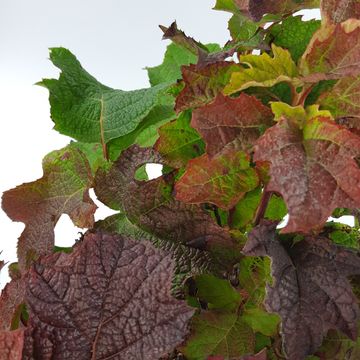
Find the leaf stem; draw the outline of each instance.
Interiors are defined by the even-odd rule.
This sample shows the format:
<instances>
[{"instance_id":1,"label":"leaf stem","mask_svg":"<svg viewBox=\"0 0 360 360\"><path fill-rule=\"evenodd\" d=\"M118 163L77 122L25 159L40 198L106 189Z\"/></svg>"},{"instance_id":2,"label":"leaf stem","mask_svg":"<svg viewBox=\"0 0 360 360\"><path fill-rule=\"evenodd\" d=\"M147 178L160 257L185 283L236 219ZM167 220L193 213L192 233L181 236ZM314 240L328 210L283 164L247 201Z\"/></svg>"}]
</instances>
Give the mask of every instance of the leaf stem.
<instances>
[{"instance_id":1,"label":"leaf stem","mask_svg":"<svg viewBox=\"0 0 360 360\"><path fill-rule=\"evenodd\" d=\"M263 195L255 216L254 223L255 226L259 224L261 219L263 219L265 215L266 209L269 202L273 193L272 191L267 191L265 186L263 191Z\"/></svg>"}]
</instances>

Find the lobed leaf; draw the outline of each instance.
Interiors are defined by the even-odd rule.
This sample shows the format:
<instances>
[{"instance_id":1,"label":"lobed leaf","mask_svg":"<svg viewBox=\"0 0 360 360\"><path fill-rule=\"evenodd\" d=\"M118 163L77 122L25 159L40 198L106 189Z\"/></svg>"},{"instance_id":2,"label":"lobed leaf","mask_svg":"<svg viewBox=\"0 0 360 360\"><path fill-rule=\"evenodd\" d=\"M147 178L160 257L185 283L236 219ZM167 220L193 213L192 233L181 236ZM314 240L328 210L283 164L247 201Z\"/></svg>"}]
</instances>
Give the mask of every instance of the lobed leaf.
<instances>
[{"instance_id":1,"label":"lobed leaf","mask_svg":"<svg viewBox=\"0 0 360 360\"><path fill-rule=\"evenodd\" d=\"M284 343L284 348L288 358L294 360L303 360L320 346L324 337L329 329L338 329L355 341L357 334L357 321L359 317L359 308L349 282L346 277L356 274L360 274L360 258L353 252L337 246L326 238L321 236L314 237L310 236L301 241L294 244L289 244L279 241L275 231L277 223L264 221L249 234L248 241L242 250L244 254L250 256L269 256L272 260L272 274L275 284L267 286L267 296L265 304L268 311L279 313L282 319L282 326L281 331Z\"/></svg>"},{"instance_id":2,"label":"lobed leaf","mask_svg":"<svg viewBox=\"0 0 360 360\"><path fill-rule=\"evenodd\" d=\"M302 130L292 118L282 118L278 124L267 130L263 136L259 139L255 148L254 161L266 161L270 162L270 174L271 178L266 189L281 194L287 205L289 216L289 221L286 227L282 229L282 233L297 232L309 233L313 230L319 230L324 224L335 208L342 207L353 209L360 207L360 170L355 160L360 153L360 138L345 128L338 125L330 119L325 117L315 117L304 123Z\"/></svg>"},{"instance_id":3,"label":"lobed leaf","mask_svg":"<svg viewBox=\"0 0 360 360\"><path fill-rule=\"evenodd\" d=\"M212 203L223 209L228 210L234 207L239 200L245 193L250 191L257 187L260 182L255 169L250 166L250 159L248 155L242 151L230 146L226 148L212 158L207 154L189 161L184 174L178 181L175 186L176 198L181 201L194 204L199 203Z\"/></svg>"},{"instance_id":4,"label":"lobed leaf","mask_svg":"<svg viewBox=\"0 0 360 360\"><path fill-rule=\"evenodd\" d=\"M335 79L339 79L345 76L357 76L360 72L360 67L358 60L360 53L360 21L355 19L350 19L340 24L336 24L326 23L315 33L306 50L299 64L300 72L305 76L304 81L313 82L317 82L321 80Z\"/></svg>"},{"instance_id":5,"label":"lobed leaf","mask_svg":"<svg viewBox=\"0 0 360 360\"><path fill-rule=\"evenodd\" d=\"M110 358L139 359L154 359L164 355L182 342L188 330L187 324L194 312L185 303L171 297L170 290L174 264L169 255L152 247L149 243L134 241L127 237L99 232L91 233L86 234L81 243L76 246L71 254L57 253L41 259L39 263L31 269L26 291L30 314L30 324L33 329L32 337L34 342L33 351L33 358L76 359L97 359Z\"/></svg>"},{"instance_id":6,"label":"lobed leaf","mask_svg":"<svg viewBox=\"0 0 360 360\"><path fill-rule=\"evenodd\" d=\"M77 145L71 144L64 148L49 154L43 159L43 177L33 182L24 184L5 192L2 199L2 208L13 221L20 221L25 223L25 228L19 239L18 248L18 257L21 270L27 269L34 259L40 256L52 253L54 245L54 227L62 214L68 214L76 226L83 227L92 227L94 220L93 214L97 208L89 196L89 189L93 184L93 177L89 162L83 153L78 149Z\"/></svg>"},{"instance_id":7,"label":"lobed leaf","mask_svg":"<svg viewBox=\"0 0 360 360\"><path fill-rule=\"evenodd\" d=\"M271 87L282 82L293 82L300 85L301 83L297 78L298 74L298 70L296 65L292 59L289 51L272 44L273 58L266 51L260 55L240 55L240 62L248 66L239 72L234 72L231 76L229 84L224 88L224 93L228 95L244 90L250 87Z\"/></svg>"},{"instance_id":8,"label":"lobed leaf","mask_svg":"<svg viewBox=\"0 0 360 360\"><path fill-rule=\"evenodd\" d=\"M69 50L62 48L51 48L50 59L61 71L59 79L44 79L38 84L48 88L50 95L49 99L51 106L51 116L55 124L55 129L61 133L80 141L106 144L111 140L131 133L158 103L161 92L166 88L168 84L161 84L148 89L129 91L115 90L103 85L83 69L80 63Z\"/></svg>"},{"instance_id":9,"label":"lobed leaf","mask_svg":"<svg viewBox=\"0 0 360 360\"><path fill-rule=\"evenodd\" d=\"M242 92L238 98L232 98L219 94L212 103L195 110L192 117L191 126L197 130L202 136L206 143L206 151L211 157L219 152L228 144L232 142L239 145L243 150L248 150L260 135L263 129L272 125L272 120L273 116L269 108L262 104L256 97L250 96Z\"/></svg>"},{"instance_id":10,"label":"lobed leaf","mask_svg":"<svg viewBox=\"0 0 360 360\"><path fill-rule=\"evenodd\" d=\"M237 249L238 245L227 230L214 223L212 216L199 206L185 204L174 199L172 193L175 174L171 173L147 182L137 181L134 177L137 168L147 163L164 163L158 153L151 149L142 149L135 145L125 151L113 165L109 172L100 171L96 178L95 191L100 201L112 208L122 210L132 223L162 239L211 252L215 263L226 268L231 267L239 256Z\"/></svg>"}]
</instances>

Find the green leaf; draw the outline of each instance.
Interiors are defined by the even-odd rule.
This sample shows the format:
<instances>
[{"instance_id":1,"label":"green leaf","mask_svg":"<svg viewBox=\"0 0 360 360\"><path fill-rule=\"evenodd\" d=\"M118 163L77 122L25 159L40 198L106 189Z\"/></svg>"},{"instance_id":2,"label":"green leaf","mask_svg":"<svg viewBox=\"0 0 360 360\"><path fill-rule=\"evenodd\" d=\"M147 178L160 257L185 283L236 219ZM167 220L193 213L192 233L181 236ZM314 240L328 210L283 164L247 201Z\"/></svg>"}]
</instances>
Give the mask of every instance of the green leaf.
<instances>
[{"instance_id":1,"label":"green leaf","mask_svg":"<svg viewBox=\"0 0 360 360\"><path fill-rule=\"evenodd\" d=\"M216 10L221 10L231 12L238 12L238 8L234 2L234 0L216 0L216 3L213 9Z\"/></svg>"},{"instance_id":2,"label":"green leaf","mask_svg":"<svg viewBox=\"0 0 360 360\"><path fill-rule=\"evenodd\" d=\"M207 302L210 309L215 309L232 310L236 309L239 305L241 300L241 296L230 284L227 280L223 280L211 275L204 274L204 275L197 276L195 280L197 288L197 297L201 300Z\"/></svg>"},{"instance_id":3,"label":"green leaf","mask_svg":"<svg viewBox=\"0 0 360 360\"><path fill-rule=\"evenodd\" d=\"M255 332L259 332L267 336L272 336L276 335L277 331L278 324L280 323L280 317L275 314L271 314L259 308L250 308L246 309L245 308L242 318Z\"/></svg>"},{"instance_id":4,"label":"green leaf","mask_svg":"<svg viewBox=\"0 0 360 360\"><path fill-rule=\"evenodd\" d=\"M238 357L245 354L253 353L255 345L255 337L252 330L242 318L242 317L235 313L208 311L210 312L203 312L199 315L195 315L192 322L192 333L185 346L182 350L188 360L203 360L212 355L220 355L227 359Z\"/></svg>"},{"instance_id":5,"label":"green leaf","mask_svg":"<svg viewBox=\"0 0 360 360\"><path fill-rule=\"evenodd\" d=\"M191 116L191 112L187 111L180 114L179 118L164 125L159 130L159 138L155 145L156 150L160 153L168 165L174 168L184 167L190 159L197 157L203 154L205 147L205 145L198 132L190 126Z\"/></svg>"},{"instance_id":6,"label":"green leaf","mask_svg":"<svg viewBox=\"0 0 360 360\"><path fill-rule=\"evenodd\" d=\"M38 84L47 88L50 92L51 116L55 124L55 129L61 133L84 142L107 144L111 140L131 133L158 103L159 96L167 86L167 84L161 84L152 88L130 91L115 90L103 85L83 69L76 57L69 50L62 48L51 48L50 59L61 71L59 79L45 79Z\"/></svg>"},{"instance_id":7,"label":"green leaf","mask_svg":"<svg viewBox=\"0 0 360 360\"><path fill-rule=\"evenodd\" d=\"M293 82L300 85L298 78L297 80L298 72L297 68L288 51L276 46L275 44L272 44L273 57L266 53L259 55L244 55L240 56L240 62L248 66L241 71L233 73L231 77L230 82L224 89L224 94L230 94L252 87L270 87L281 82Z\"/></svg>"},{"instance_id":8,"label":"green leaf","mask_svg":"<svg viewBox=\"0 0 360 360\"><path fill-rule=\"evenodd\" d=\"M245 229L245 227L251 223L254 218L261 199L262 193L261 187L258 187L245 195L237 204L234 211L232 219L232 228ZM280 221L287 214L287 210L286 205L282 198L274 194L271 197L267 207L265 213L264 217L270 220L275 220Z\"/></svg>"},{"instance_id":9,"label":"green leaf","mask_svg":"<svg viewBox=\"0 0 360 360\"><path fill-rule=\"evenodd\" d=\"M228 23L228 28L232 37L234 41L246 41L252 39L255 35L259 27L258 24L251 21L247 17L240 13L235 13L230 19ZM259 44L261 39L258 35L258 42Z\"/></svg>"},{"instance_id":10,"label":"green leaf","mask_svg":"<svg viewBox=\"0 0 360 360\"><path fill-rule=\"evenodd\" d=\"M288 49L294 61L297 62L305 51L307 46L315 31L319 29L322 21L315 20L305 21L301 20L302 16L295 16L293 17L289 17L283 20L281 24L276 24L271 27L270 34L273 39L274 44L283 48Z\"/></svg>"},{"instance_id":11,"label":"green leaf","mask_svg":"<svg viewBox=\"0 0 360 360\"><path fill-rule=\"evenodd\" d=\"M158 137L158 128L170 120L174 119L176 115L173 109L173 99L170 100L167 96L167 103L154 107L135 130L124 136L111 140L108 144L108 150L110 159L114 161L118 158L121 152L133 144L137 144L143 147L148 147L154 145Z\"/></svg>"},{"instance_id":12,"label":"green leaf","mask_svg":"<svg viewBox=\"0 0 360 360\"><path fill-rule=\"evenodd\" d=\"M302 106L297 106L293 107L285 103L281 102L271 102L271 109L275 116L275 121L280 121L283 117L287 117L292 119L292 121L296 122L300 129L302 128L306 122L306 121L316 117L327 117L332 119L332 115L329 111L325 110L319 110L319 105L311 105L305 108Z\"/></svg>"},{"instance_id":13,"label":"green leaf","mask_svg":"<svg viewBox=\"0 0 360 360\"><path fill-rule=\"evenodd\" d=\"M168 45L165 55L164 60L162 64L154 67L148 67L147 69L150 82L151 86L155 86L162 83L175 82L179 79L181 79L181 66L185 65L194 64L197 62L197 56L186 49L176 44L172 43L173 44Z\"/></svg>"}]
</instances>

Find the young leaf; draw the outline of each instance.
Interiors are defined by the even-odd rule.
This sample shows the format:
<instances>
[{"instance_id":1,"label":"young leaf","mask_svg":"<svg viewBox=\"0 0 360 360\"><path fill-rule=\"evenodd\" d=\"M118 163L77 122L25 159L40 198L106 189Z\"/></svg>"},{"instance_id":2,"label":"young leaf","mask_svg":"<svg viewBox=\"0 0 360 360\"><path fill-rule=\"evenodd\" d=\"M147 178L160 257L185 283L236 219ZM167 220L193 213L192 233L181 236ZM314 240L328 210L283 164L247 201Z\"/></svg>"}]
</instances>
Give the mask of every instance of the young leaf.
<instances>
[{"instance_id":1,"label":"young leaf","mask_svg":"<svg viewBox=\"0 0 360 360\"><path fill-rule=\"evenodd\" d=\"M257 98L243 93L237 98L226 97L220 93L213 102L194 111L191 124L202 136L206 143L206 151L211 157L219 152L228 144L232 142L238 143L243 150L248 150L260 135L263 129L272 125L273 116L271 110L260 102Z\"/></svg>"},{"instance_id":2,"label":"young leaf","mask_svg":"<svg viewBox=\"0 0 360 360\"><path fill-rule=\"evenodd\" d=\"M27 298L30 314L30 323L33 329L34 352L35 358L51 357L58 359L102 359L106 358L133 359L138 358L152 360L164 355L182 342L188 330L188 322L194 312L184 302L175 299L170 295L170 290L174 264L170 256L163 252L155 249L147 242L138 242L126 237L99 232L93 233L89 232L71 254L57 253L44 258L30 271L27 289Z\"/></svg>"},{"instance_id":3,"label":"young leaf","mask_svg":"<svg viewBox=\"0 0 360 360\"><path fill-rule=\"evenodd\" d=\"M44 79L38 84L47 88L50 93L51 115L55 125L55 129L64 134L83 142L101 143L104 147L110 140L131 133L158 103L159 94L166 88L167 84L161 84L148 89L129 91L115 90L103 85L83 69L80 63L69 50L62 48L52 48L50 54L50 59L61 71L59 79Z\"/></svg>"},{"instance_id":4,"label":"young leaf","mask_svg":"<svg viewBox=\"0 0 360 360\"><path fill-rule=\"evenodd\" d=\"M43 159L43 177L33 182L24 184L5 192L2 199L2 208L13 221L20 221L25 223L25 229L19 238L18 251L18 257L21 270L28 268L32 261L39 256L52 253L54 244L54 227L62 214L68 214L76 226L83 227L92 227L94 220L93 214L97 208L89 196L89 189L93 184L93 177L89 163L84 154L75 145L71 144L64 148L49 154Z\"/></svg>"},{"instance_id":5,"label":"young leaf","mask_svg":"<svg viewBox=\"0 0 360 360\"><path fill-rule=\"evenodd\" d=\"M240 55L240 62L248 66L239 72L234 72L231 76L229 84L224 88L224 93L228 95L244 90L250 87L271 87L278 83L285 82L293 82L296 84L301 84L297 78L298 74L297 66L292 59L289 51L272 44L273 58L266 52L260 55Z\"/></svg>"},{"instance_id":6,"label":"young leaf","mask_svg":"<svg viewBox=\"0 0 360 360\"><path fill-rule=\"evenodd\" d=\"M177 199L189 203L212 203L223 209L228 210L235 206L235 205L244 194L252 190L258 186L259 180L255 169L250 166L250 159L247 154L231 146L229 146L212 158L207 154L189 161L185 172L176 184L175 189Z\"/></svg>"},{"instance_id":7,"label":"young leaf","mask_svg":"<svg viewBox=\"0 0 360 360\"><path fill-rule=\"evenodd\" d=\"M321 80L334 79L339 79L345 76L355 76L360 74L360 65L358 61L360 54L360 20L350 19L343 23L337 25L328 23L324 24L314 35L309 45L300 62L300 73L305 76L304 81L313 82L317 82Z\"/></svg>"},{"instance_id":8,"label":"young leaf","mask_svg":"<svg viewBox=\"0 0 360 360\"><path fill-rule=\"evenodd\" d=\"M259 139L255 148L254 161L266 161L270 162L270 174L271 178L266 189L281 194L285 201L289 212L289 221L286 227L282 229L282 233L299 232L307 233L322 227L335 208L342 207L353 209L360 207L360 170L355 160L360 154L360 138L348 130L325 117L315 117L304 123L301 130L296 122L291 119L283 118L274 126L266 131L264 135Z\"/></svg>"},{"instance_id":9,"label":"young leaf","mask_svg":"<svg viewBox=\"0 0 360 360\"><path fill-rule=\"evenodd\" d=\"M269 256L272 260L272 275L274 279L274 286L267 285L267 296L265 304L268 311L279 313L282 319L282 333L285 351L289 359L303 360L320 346L324 337L329 329L338 329L355 341L357 334L357 321L359 317L359 309L350 285L346 277L355 274L360 274L360 259L355 253L335 245L330 241L322 236L314 237L307 237L294 245L288 245L284 242L280 242L275 231L277 223L264 221L249 234L249 239L243 249L244 254L250 256Z\"/></svg>"},{"instance_id":10,"label":"young leaf","mask_svg":"<svg viewBox=\"0 0 360 360\"><path fill-rule=\"evenodd\" d=\"M134 177L137 168L147 163L164 163L158 153L152 149L139 148L135 145L126 150L122 154L107 173L100 171L96 178L95 191L100 201L115 209L122 209L132 223L160 238L175 243L179 242L184 245L212 252L216 263L229 268L239 259L238 246L236 240L232 238L227 230L217 225L208 213L199 206L185 204L174 199L172 193L175 174L171 173L147 182L139 182Z\"/></svg>"},{"instance_id":11,"label":"young leaf","mask_svg":"<svg viewBox=\"0 0 360 360\"><path fill-rule=\"evenodd\" d=\"M191 112L187 111L180 114L177 119L162 126L159 130L159 138L154 147L161 155L166 163L173 168L180 168L185 166L189 160L197 157L203 154L205 149L205 145L197 131L190 126L191 116Z\"/></svg>"},{"instance_id":12,"label":"young leaf","mask_svg":"<svg viewBox=\"0 0 360 360\"><path fill-rule=\"evenodd\" d=\"M360 19L360 4L358 0L321 0L321 11L322 17L327 19L335 23L340 23L351 18Z\"/></svg>"},{"instance_id":13,"label":"young leaf","mask_svg":"<svg viewBox=\"0 0 360 360\"><path fill-rule=\"evenodd\" d=\"M283 20L281 24L276 24L270 28L270 34L274 44L280 47L287 49L290 53L294 61L297 62L305 51L307 46L313 35L315 31L319 29L321 22L317 20L303 21L301 16L291 16Z\"/></svg>"},{"instance_id":14,"label":"young leaf","mask_svg":"<svg viewBox=\"0 0 360 360\"><path fill-rule=\"evenodd\" d=\"M185 87L178 96L176 100L175 110L178 112L191 108L202 106L212 101L224 88L230 80L231 74L241 69L238 64L222 61L224 62L217 62L203 67L199 67L195 65L185 66L182 67L182 76L185 83Z\"/></svg>"},{"instance_id":15,"label":"young leaf","mask_svg":"<svg viewBox=\"0 0 360 360\"><path fill-rule=\"evenodd\" d=\"M231 359L244 354L253 353L255 344L255 338L252 330L241 317L237 313L205 311L200 314L194 316L191 326L193 330L192 334L188 340L186 346L183 351L188 360L203 360L212 355L220 355L227 359Z\"/></svg>"}]
</instances>

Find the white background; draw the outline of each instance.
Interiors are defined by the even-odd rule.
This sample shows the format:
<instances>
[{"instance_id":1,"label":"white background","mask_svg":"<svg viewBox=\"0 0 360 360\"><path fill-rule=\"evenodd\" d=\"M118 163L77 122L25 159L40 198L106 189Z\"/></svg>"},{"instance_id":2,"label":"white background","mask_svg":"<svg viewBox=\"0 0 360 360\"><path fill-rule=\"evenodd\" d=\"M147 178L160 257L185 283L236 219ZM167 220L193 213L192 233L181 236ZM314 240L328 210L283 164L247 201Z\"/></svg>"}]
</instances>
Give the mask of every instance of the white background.
<instances>
[{"instance_id":1,"label":"white background","mask_svg":"<svg viewBox=\"0 0 360 360\"><path fill-rule=\"evenodd\" d=\"M159 0L142 0L132 1L110 0L0 0L0 156L1 162L0 193L24 182L30 182L42 176L41 160L50 151L61 148L67 144L70 139L52 130L53 124L49 116L48 93L44 88L32 85L44 77L58 77L58 72L48 59L48 47L63 46L71 50L78 58L86 70L104 84L116 88L131 90L149 86L145 67L159 65L162 61L167 42L161 40L162 33L157 25L162 24L167 26L176 19L179 27L188 34L205 43L216 42L223 45L228 39L227 22L231 14L212 10L216 0L183 0L179 1ZM12 223L0 209L0 248L3 252L0 258L10 262L16 261L16 242L24 227L22 223ZM68 216L63 215L56 228L56 245L70 246L78 235ZM8 279L7 272L5 268L0 275L0 290ZM102 218L110 212L103 208L98 211L96 218ZM306 18L320 16L318 11L307 11Z\"/></svg>"}]
</instances>

